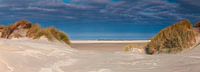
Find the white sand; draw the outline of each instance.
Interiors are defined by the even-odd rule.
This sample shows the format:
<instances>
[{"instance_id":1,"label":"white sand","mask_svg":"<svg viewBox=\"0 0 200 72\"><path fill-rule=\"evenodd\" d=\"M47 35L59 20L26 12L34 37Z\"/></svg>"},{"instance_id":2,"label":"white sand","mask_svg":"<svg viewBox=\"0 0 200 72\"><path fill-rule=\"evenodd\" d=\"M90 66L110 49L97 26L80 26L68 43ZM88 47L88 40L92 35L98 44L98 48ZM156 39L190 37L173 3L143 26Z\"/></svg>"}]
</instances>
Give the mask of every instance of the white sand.
<instances>
[{"instance_id":1,"label":"white sand","mask_svg":"<svg viewBox=\"0 0 200 72\"><path fill-rule=\"evenodd\" d=\"M0 72L162 72L198 72L200 71L199 66L200 68L200 46L199 46L193 50L187 53L173 55L175 54L163 55L155 55L153 56L141 54L128 53L120 52L104 52L86 51L82 51L73 49L66 45L61 43L56 43L50 42L43 40L31 40L27 39L9 40L0 39Z\"/></svg>"}]
</instances>

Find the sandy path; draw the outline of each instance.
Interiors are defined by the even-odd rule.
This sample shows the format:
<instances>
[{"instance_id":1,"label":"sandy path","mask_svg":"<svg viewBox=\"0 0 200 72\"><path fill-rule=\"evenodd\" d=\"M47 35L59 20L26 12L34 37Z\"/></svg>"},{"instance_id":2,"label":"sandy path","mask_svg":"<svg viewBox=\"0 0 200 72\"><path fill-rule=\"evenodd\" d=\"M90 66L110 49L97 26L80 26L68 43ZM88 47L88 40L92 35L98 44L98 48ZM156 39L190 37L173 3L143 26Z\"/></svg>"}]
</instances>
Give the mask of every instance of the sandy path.
<instances>
[{"instance_id":1,"label":"sandy path","mask_svg":"<svg viewBox=\"0 0 200 72\"><path fill-rule=\"evenodd\" d=\"M130 45L128 44L142 45L143 45L147 42L143 42L139 43L74 43L72 44L72 48L74 48L80 50L88 50L101 51L105 52L105 51L109 52L124 51L125 46Z\"/></svg>"}]
</instances>

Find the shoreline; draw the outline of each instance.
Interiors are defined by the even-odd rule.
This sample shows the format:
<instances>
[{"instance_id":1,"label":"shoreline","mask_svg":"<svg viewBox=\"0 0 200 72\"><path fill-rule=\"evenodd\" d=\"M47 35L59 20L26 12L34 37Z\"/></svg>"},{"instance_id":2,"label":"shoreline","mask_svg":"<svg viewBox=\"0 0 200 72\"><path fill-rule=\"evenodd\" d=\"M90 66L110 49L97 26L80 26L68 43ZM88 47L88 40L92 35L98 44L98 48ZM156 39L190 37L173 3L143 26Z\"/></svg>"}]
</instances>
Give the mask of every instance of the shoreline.
<instances>
[{"instance_id":1,"label":"shoreline","mask_svg":"<svg viewBox=\"0 0 200 72\"><path fill-rule=\"evenodd\" d=\"M87 43L85 44L92 43L96 43L94 44L99 43L139 43L150 42L150 40L102 40L104 41L100 40L71 40L71 43L81 43L82 44Z\"/></svg>"},{"instance_id":2,"label":"shoreline","mask_svg":"<svg viewBox=\"0 0 200 72\"><path fill-rule=\"evenodd\" d=\"M90 51L90 50L94 51L109 52L119 52L124 51L124 49L126 46L131 44L132 45L140 46L144 46L146 43L150 41L151 40L139 40L123 41L103 41L87 40L88 41L84 40L85 41L81 40L77 41L77 40L75 41L70 42L72 43L72 48L74 48L80 50L85 50Z\"/></svg>"}]
</instances>

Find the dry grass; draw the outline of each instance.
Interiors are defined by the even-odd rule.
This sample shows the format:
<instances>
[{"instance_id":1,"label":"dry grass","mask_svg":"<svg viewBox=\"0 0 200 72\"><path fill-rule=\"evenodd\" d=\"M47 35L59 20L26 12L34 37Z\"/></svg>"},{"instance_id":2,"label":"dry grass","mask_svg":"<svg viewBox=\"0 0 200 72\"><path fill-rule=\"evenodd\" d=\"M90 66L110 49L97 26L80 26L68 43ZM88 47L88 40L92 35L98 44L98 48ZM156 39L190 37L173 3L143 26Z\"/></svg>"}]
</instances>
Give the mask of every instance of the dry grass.
<instances>
[{"instance_id":1,"label":"dry grass","mask_svg":"<svg viewBox=\"0 0 200 72\"><path fill-rule=\"evenodd\" d=\"M69 45L71 44L69 38L65 33L60 31L55 28L51 27L44 29L41 28L39 24L33 24L30 22L26 20L21 20L23 21L19 21L14 24L7 27L5 26L0 26L1 38L7 38L7 39L11 37L11 35L13 32L14 31L18 29L27 29L28 31L26 33L26 37L32 38L33 39L38 39L43 36L45 36L48 40L53 41L60 41L65 43ZM15 34L15 35L17 38L19 37L20 39L21 35L19 34Z\"/></svg>"},{"instance_id":2,"label":"dry grass","mask_svg":"<svg viewBox=\"0 0 200 72\"><path fill-rule=\"evenodd\" d=\"M32 38L38 34L41 30L41 28L39 24L33 24L27 33L27 37Z\"/></svg>"},{"instance_id":3,"label":"dry grass","mask_svg":"<svg viewBox=\"0 0 200 72\"><path fill-rule=\"evenodd\" d=\"M130 44L124 47L124 51L126 52L129 52L133 50L133 48L143 49L147 44L149 42L144 42L146 43L136 43Z\"/></svg>"},{"instance_id":4,"label":"dry grass","mask_svg":"<svg viewBox=\"0 0 200 72\"><path fill-rule=\"evenodd\" d=\"M30 22L26 20L23 20L19 21L14 24L10 26L9 27L13 30L18 28L16 27L22 26L20 27L26 28L30 28L31 26L31 22Z\"/></svg>"},{"instance_id":5,"label":"dry grass","mask_svg":"<svg viewBox=\"0 0 200 72\"><path fill-rule=\"evenodd\" d=\"M200 22L199 22L195 24L194 27L200 27Z\"/></svg>"},{"instance_id":6,"label":"dry grass","mask_svg":"<svg viewBox=\"0 0 200 72\"><path fill-rule=\"evenodd\" d=\"M61 32L54 28L51 27L43 30L41 30L38 32L37 33L34 38L35 39L37 39L43 36L45 36L48 40L52 41L57 40L65 43L69 45L71 44L69 37L63 32Z\"/></svg>"},{"instance_id":7,"label":"dry grass","mask_svg":"<svg viewBox=\"0 0 200 72\"><path fill-rule=\"evenodd\" d=\"M1 32L2 30L1 34L2 32L1 37L2 38L6 38L7 40L12 32L12 29L9 27L4 27L5 28L2 28Z\"/></svg>"},{"instance_id":8,"label":"dry grass","mask_svg":"<svg viewBox=\"0 0 200 72\"><path fill-rule=\"evenodd\" d=\"M192 25L188 20L184 20L180 22L165 29L161 31L160 32L158 35L151 39L151 41L145 48L147 54L154 54L155 52L155 51L159 53L176 53L181 51L185 48L189 48L189 47L193 46L196 41L196 37L197 33L193 30Z\"/></svg>"}]
</instances>

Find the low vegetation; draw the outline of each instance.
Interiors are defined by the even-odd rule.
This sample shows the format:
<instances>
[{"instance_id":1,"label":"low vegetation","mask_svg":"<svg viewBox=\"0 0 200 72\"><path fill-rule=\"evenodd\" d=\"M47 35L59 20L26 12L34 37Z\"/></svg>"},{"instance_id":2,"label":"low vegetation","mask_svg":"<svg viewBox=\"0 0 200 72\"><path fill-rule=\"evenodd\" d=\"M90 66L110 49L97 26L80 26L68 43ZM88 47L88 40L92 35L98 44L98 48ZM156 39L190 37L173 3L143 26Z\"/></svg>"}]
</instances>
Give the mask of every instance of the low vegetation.
<instances>
[{"instance_id":1,"label":"low vegetation","mask_svg":"<svg viewBox=\"0 0 200 72\"><path fill-rule=\"evenodd\" d=\"M147 47L146 45L145 50L147 54L162 53L176 53L181 51L185 49L185 48L189 48L193 46L196 42L197 31L196 33L193 29L193 28L192 24L187 20L184 20L180 22L160 31L160 33L158 33L158 35L151 39L151 42L147 44Z\"/></svg>"},{"instance_id":2,"label":"low vegetation","mask_svg":"<svg viewBox=\"0 0 200 72\"><path fill-rule=\"evenodd\" d=\"M124 47L124 51L127 52L132 52L135 48L139 49L143 49L147 43L148 42L144 43L136 43L130 44Z\"/></svg>"},{"instance_id":3,"label":"low vegetation","mask_svg":"<svg viewBox=\"0 0 200 72\"><path fill-rule=\"evenodd\" d=\"M27 33L27 37L32 38L38 34L41 30L41 28L39 24L33 24L30 28Z\"/></svg>"},{"instance_id":4,"label":"low vegetation","mask_svg":"<svg viewBox=\"0 0 200 72\"><path fill-rule=\"evenodd\" d=\"M15 24L5 27L7 26L1 26L0 28L1 38L8 38L6 39L15 38L26 37L34 39L39 39L44 36L45 37L50 41L60 41L65 43L69 45L71 44L70 41L69 37L65 33L60 31L55 28L51 27L44 29L41 28L39 24L32 24L31 22L24 20L17 22Z\"/></svg>"},{"instance_id":5,"label":"low vegetation","mask_svg":"<svg viewBox=\"0 0 200 72\"><path fill-rule=\"evenodd\" d=\"M42 37L43 36L45 36L48 40L52 41L56 40L61 41L69 45L71 44L68 36L63 32L61 32L54 28L48 28L46 29L41 30L38 32L36 32L36 35L32 38L37 39L38 39Z\"/></svg>"}]
</instances>

